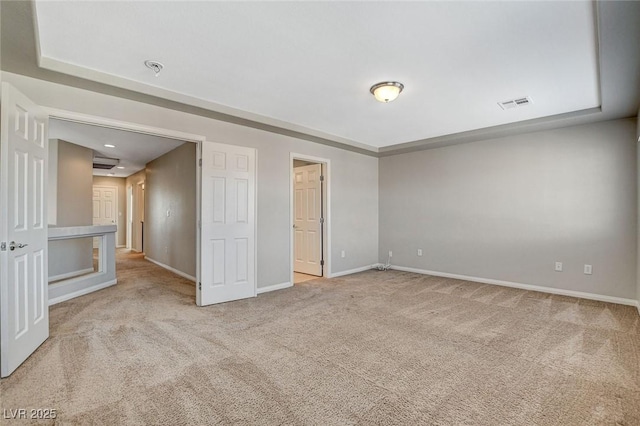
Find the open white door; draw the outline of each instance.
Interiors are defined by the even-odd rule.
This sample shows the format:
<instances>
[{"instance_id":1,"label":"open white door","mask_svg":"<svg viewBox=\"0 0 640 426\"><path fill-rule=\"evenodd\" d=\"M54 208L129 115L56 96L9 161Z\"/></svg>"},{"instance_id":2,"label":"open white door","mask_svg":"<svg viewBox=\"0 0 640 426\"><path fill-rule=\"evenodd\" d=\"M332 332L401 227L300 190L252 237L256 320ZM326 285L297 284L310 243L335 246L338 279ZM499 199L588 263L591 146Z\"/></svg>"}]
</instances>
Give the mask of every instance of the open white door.
<instances>
[{"instance_id":1,"label":"open white door","mask_svg":"<svg viewBox=\"0 0 640 426\"><path fill-rule=\"evenodd\" d=\"M322 276L321 254L322 250L322 239L321 218L322 214L321 201L322 194L321 177L321 164L312 164L307 166L295 167L294 174L294 271L317 276Z\"/></svg>"},{"instance_id":2,"label":"open white door","mask_svg":"<svg viewBox=\"0 0 640 426\"><path fill-rule=\"evenodd\" d=\"M0 196L0 344L0 372L2 377L8 376L21 364L49 337L48 297L47 202L48 136L48 116L35 104L7 83L2 83L1 108L0 169L1 173Z\"/></svg>"},{"instance_id":3,"label":"open white door","mask_svg":"<svg viewBox=\"0 0 640 426\"><path fill-rule=\"evenodd\" d=\"M256 296L256 279L255 275L256 213L255 195L256 187L256 150L249 148L209 142L204 142L202 146L201 247L201 279L197 291L197 304L201 306L252 297Z\"/></svg>"}]
</instances>

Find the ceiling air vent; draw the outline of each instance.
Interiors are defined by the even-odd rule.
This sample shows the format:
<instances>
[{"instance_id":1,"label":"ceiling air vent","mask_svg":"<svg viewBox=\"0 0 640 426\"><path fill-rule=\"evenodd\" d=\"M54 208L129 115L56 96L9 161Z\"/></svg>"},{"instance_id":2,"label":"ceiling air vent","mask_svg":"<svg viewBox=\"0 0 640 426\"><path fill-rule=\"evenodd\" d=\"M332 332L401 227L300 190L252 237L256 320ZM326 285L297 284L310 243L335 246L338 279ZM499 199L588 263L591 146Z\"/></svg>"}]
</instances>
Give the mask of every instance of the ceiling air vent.
<instances>
[{"instance_id":1,"label":"ceiling air vent","mask_svg":"<svg viewBox=\"0 0 640 426\"><path fill-rule=\"evenodd\" d=\"M519 107L522 107L530 104L533 103L531 98L527 96L528 97L524 97L498 103L500 107L504 110L511 109Z\"/></svg>"},{"instance_id":2,"label":"ceiling air vent","mask_svg":"<svg viewBox=\"0 0 640 426\"><path fill-rule=\"evenodd\" d=\"M119 159L100 157L94 157L93 160L93 168L96 169L109 170L119 164Z\"/></svg>"}]
</instances>

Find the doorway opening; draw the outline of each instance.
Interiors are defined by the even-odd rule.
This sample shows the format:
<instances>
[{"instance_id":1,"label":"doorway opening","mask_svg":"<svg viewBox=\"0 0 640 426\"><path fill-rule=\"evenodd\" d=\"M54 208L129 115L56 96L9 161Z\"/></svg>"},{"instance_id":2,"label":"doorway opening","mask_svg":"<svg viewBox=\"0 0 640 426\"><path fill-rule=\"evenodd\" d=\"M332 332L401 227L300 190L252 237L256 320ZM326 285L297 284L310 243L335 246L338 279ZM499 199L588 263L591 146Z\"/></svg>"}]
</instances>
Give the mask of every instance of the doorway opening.
<instances>
[{"instance_id":1,"label":"doorway opening","mask_svg":"<svg viewBox=\"0 0 640 426\"><path fill-rule=\"evenodd\" d=\"M329 226L329 160L325 159L298 154L291 154L291 224L291 284L298 284L320 278L330 276L329 262L330 256L329 234L328 230Z\"/></svg>"},{"instance_id":2,"label":"doorway opening","mask_svg":"<svg viewBox=\"0 0 640 426\"><path fill-rule=\"evenodd\" d=\"M79 276L77 262L95 265L90 272L99 275L105 267L95 271L96 260L105 256L116 264L106 263L106 269L115 271L102 277L112 285L117 282L118 260L125 258L115 255L130 250L147 260L195 282L197 273L196 264L198 241L196 226L198 219L199 143L191 141L51 117L49 123L50 148L56 151L55 162L50 164L50 171L56 175L56 197L49 197L49 209L56 212L55 221L48 224L57 228L84 226L92 232L97 229L113 232L114 246L101 244L101 237L93 237L93 252L79 249L72 253L67 250L52 251L48 259L56 263L54 268L50 265L50 272L64 267L65 279ZM49 294L58 294L55 304L76 296L63 290L68 283L50 282ZM100 286L88 283L83 295ZM77 244L72 240L66 244Z\"/></svg>"}]
</instances>

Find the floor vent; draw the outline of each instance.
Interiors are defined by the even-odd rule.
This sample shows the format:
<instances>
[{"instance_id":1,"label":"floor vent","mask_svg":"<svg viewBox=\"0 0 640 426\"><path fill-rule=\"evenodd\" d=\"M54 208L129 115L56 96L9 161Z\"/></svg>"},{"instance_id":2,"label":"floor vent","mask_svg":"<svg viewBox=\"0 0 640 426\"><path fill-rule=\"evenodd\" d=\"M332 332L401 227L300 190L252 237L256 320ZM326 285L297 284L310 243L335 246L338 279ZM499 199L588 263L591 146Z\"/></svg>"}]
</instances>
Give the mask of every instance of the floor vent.
<instances>
[{"instance_id":1,"label":"floor vent","mask_svg":"<svg viewBox=\"0 0 640 426\"><path fill-rule=\"evenodd\" d=\"M498 103L498 104L503 110L512 109L514 108L526 106L532 103L533 103L531 98L527 96L528 97L524 97Z\"/></svg>"}]
</instances>

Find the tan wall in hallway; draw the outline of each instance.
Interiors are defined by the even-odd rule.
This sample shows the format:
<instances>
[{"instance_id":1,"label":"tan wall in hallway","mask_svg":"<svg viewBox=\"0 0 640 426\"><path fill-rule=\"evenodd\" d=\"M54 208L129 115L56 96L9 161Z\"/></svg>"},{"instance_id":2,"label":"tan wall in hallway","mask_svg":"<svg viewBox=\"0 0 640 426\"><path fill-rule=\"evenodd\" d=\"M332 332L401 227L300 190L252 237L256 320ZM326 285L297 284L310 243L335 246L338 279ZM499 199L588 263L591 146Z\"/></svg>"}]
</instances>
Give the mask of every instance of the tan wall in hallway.
<instances>
[{"instance_id":1,"label":"tan wall in hallway","mask_svg":"<svg viewBox=\"0 0 640 426\"><path fill-rule=\"evenodd\" d=\"M63 141L58 140L56 226L60 227L86 225L92 225L92 172L93 150ZM92 268L92 239L54 241L49 243L49 276L52 277Z\"/></svg>"},{"instance_id":2,"label":"tan wall in hallway","mask_svg":"<svg viewBox=\"0 0 640 426\"><path fill-rule=\"evenodd\" d=\"M145 254L149 258L178 270L192 277L196 277L196 236L197 226L196 203L196 143L186 143L146 165L145 204Z\"/></svg>"}]
</instances>

